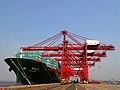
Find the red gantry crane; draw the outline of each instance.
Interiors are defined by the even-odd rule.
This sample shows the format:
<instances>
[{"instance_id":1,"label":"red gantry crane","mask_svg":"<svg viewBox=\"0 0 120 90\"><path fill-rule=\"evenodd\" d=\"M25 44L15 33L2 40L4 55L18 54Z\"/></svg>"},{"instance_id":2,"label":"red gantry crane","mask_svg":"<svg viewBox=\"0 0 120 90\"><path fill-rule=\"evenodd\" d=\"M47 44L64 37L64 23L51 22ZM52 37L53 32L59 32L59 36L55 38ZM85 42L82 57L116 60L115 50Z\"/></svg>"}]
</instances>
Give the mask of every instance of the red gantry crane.
<instances>
[{"instance_id":1,"label":"red gantry crane","mask_svg":"<svg viewBox=\"0 0 120 90\"><path fill-rule=\"evenodd\" d=\"M51 37L39 43L32 46L22 47L21 48L21 54L23 50L24 51L33 51L37 50L39 51L43 51L42 54L43 57L52 57L56 60L60 62L60 77L61 81L63 79L69 80L72 77L76 76L80 78L80 82L86 81L87 83L88 81L88 76L89 78L88 72L88 68L95 65L96 62L100 62L101 61L101 57L106 57L106 51L109 50L115 50L115 47L112 45L108 45L101 43L97 40L92 40L85 37L74 34L65 30L62 31L54 36ZM60 40L61 38L61 42ZM60 42L62 43L59 43Z\"/></svg>"}]
</instances>

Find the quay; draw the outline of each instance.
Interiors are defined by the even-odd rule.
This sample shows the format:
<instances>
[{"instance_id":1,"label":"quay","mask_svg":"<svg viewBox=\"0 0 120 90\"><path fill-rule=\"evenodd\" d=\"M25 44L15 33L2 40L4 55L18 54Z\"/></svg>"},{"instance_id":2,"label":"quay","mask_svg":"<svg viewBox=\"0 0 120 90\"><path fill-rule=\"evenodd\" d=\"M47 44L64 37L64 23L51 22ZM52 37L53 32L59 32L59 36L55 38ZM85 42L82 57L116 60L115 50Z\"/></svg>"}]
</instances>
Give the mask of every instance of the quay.
<instances>
[{"instance_id":1,"label":"quay","mask_svg":"<svg viewBox=\"0 0 120 90\"><path fill-rule=\"evenodd\" d=\"M0 90L120 90L120 85L116 85L106 84L86 84L74 83L62 85L59 83L54 83L50 84L45 84L31 85L26 85L18 86L14 86L0 87Z\"/></svg>"}]
</instances>

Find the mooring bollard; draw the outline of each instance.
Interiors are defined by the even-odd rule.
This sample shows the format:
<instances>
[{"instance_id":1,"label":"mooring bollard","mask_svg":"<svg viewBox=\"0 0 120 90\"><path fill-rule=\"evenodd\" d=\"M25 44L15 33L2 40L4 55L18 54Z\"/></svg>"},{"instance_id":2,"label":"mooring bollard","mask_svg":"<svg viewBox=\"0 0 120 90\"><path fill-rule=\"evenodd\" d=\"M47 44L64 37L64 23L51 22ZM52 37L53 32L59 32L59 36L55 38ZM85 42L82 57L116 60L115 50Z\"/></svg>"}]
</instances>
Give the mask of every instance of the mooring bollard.
<instances>
[{"instance_id":1,"label":"mooring bollard","mask_svg":"<svg viewBox=\"0 0 120 90\"><path fill-rule=\"evenodd\" d=\"M0 90L2 90L2 87L0 87Z\"/></svg>"},{"instance_id":2,"label":"mooring bollard","mask_svg":"<svg viewBox=\"0 0 120 90\"><path fill-rule=\"evenodd\" d=\"M30 90L32 90L32 85L30 85Z\"/></svg>"},{"instance_id":3,"label":"mooring bollard","mask_svg":"<svg viewBox=\"0 0 120 90\"><path fill-rule=\"evenodd\" d=\"M26 87L27 88L28 88L27 84Z\"/></svg>"},{"instance_id":4,"label":"mooring bollard","mask_svg":"<svg viewBox=\"0 0 120 90\"><path fill-rule=\"evenodd\" d=\"M18 90L20 90L20 86L18 86Z\"/></svg>"}]
</instances>

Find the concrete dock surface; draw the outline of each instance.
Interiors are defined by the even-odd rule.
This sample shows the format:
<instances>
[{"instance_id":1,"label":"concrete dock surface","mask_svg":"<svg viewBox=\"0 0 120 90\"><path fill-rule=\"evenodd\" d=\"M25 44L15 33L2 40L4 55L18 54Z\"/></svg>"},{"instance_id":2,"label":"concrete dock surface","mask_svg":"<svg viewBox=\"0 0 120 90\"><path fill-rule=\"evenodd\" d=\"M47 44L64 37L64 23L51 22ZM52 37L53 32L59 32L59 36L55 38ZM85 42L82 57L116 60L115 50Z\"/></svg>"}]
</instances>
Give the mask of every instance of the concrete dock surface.
<instances>
[{"instance_id":1,"label":"concrete dock surface","mask_svg":"<svg viewBox=\"0 0 120 90\"><path fill-rule=\"evenodd\" d=\"M14 86L0 87L0 90L120 90L120 85L116 85L106 84L84 84L74 83L62 85L59 83L55 83L51 84L45 84L31 85L26 85L18 86Z\"/></svg>"}]
</instances>

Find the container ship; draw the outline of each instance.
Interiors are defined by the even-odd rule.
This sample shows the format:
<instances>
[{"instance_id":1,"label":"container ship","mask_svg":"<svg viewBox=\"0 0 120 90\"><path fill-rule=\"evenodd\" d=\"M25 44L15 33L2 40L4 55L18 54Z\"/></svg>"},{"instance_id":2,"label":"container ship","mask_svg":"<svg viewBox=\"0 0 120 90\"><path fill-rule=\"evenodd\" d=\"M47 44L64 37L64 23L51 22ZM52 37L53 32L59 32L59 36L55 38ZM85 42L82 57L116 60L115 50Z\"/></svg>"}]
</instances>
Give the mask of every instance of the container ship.
<instances>
[{"instance_id":1,"label":"container ship","mask_svg":"<svg viewBox=\"0 0 120 90\"><path fill-rule=\"evenodd\" d=\"M28 84L37 84L56 83L61 81L59 80L60 74L60 66L58 61L54 60L54 58L48 57L43 57L41 56L41 52L37 51L23 51L22 54L22 59L21 57L21 53L19 52L16 53L14 58L6 58L5 61L10 67L9 70L11 72L13 70L16 76L16 80L17 84L27 85Z\"/></svg>"}]
</instances>

